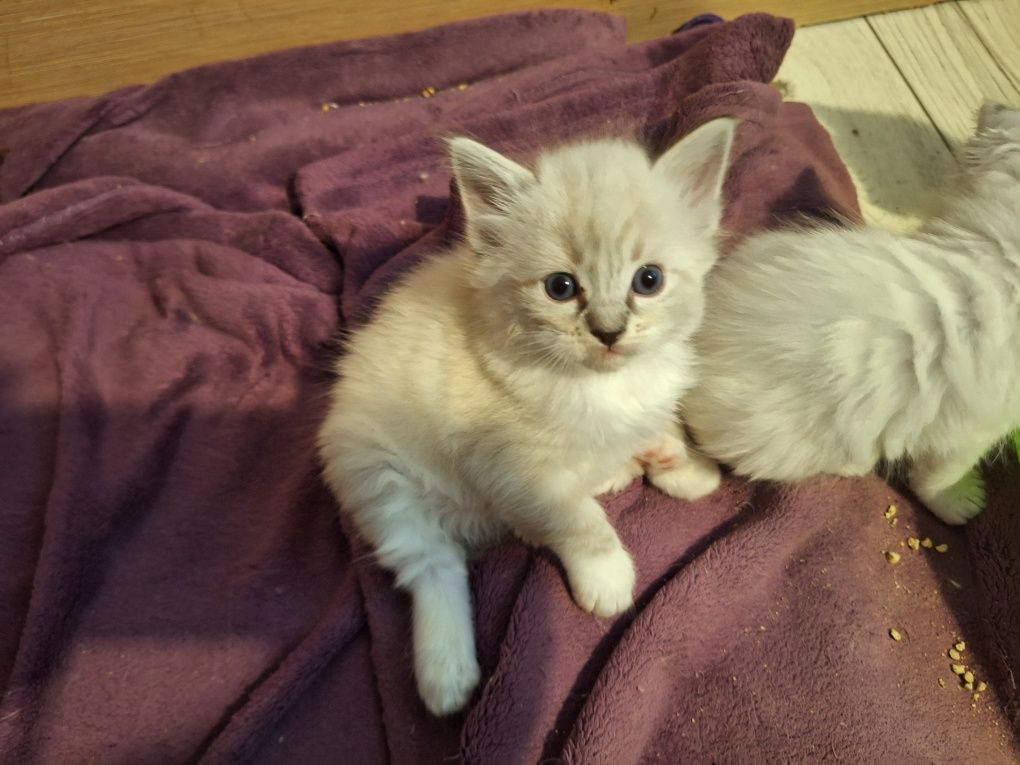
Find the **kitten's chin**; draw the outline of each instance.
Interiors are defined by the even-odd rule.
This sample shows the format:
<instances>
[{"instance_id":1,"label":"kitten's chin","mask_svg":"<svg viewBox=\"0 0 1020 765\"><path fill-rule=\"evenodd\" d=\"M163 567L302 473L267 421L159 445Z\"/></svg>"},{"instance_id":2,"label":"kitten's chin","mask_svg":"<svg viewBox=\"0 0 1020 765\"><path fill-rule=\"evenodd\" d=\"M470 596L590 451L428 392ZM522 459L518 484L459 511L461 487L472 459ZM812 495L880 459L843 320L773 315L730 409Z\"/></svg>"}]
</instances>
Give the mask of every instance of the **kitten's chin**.
<instances>
[{"instance_id":1,"label":"kitten's chin","mask_svg":"<svg viewBox=\"0 0 1020 765\"><path fill-rule=\"evenodd\" d=\"M634 353L625 350L609 349L601 347L587 353L585 361L585 366L595 371L604 372L614 371L624 366Z\"/></svg>"}]
</instances>

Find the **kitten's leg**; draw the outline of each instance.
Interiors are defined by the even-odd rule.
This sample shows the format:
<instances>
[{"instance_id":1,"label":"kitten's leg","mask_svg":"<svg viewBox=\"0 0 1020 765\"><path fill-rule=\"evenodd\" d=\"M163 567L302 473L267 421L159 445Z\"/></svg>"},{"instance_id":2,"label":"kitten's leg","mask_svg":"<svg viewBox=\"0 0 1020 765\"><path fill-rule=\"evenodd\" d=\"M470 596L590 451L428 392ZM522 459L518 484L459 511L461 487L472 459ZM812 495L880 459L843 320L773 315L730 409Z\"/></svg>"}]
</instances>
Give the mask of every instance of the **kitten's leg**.
<instances>
[{"instance_id":1,"label":"kitten's leg","mask_svg":"<svg viewBox=\"0 0 1020 765\"><path fill-rule=\"evenodd\" d=\"M633 591L636 579L634 564L598 502L573 485L568 475L551 475L515 495L514 501L504 504L501 509L504 521L527 542L552 549L564 566L574 599L581 608L600 617L611 617L629 608L633 602Z\"/></svg>"},{"instance_id":2,"label":"kitten's leg","mask_svg":"<svg viewBox=\"0 0 1020 765\"><path fill-rule=\"evenodd\" d=\"M631 459L620 472L597 487L592 493L594 496L598 496L619 491L629 486L634 479L640 476L644 473L644 466L636 459Z\"/></svg>"},{"instance_id":3,"label":"kitten's leg","mask_svg":"<svg viewBox=\"0 0 1020 765\"><path fill-rule=\"evenodd\" d=\"M952 525L962 525L982 511L985 506L986 496L984 482L977 465L983 453L982 449L959 452L951 455L928 455L915 459L911 468L909 478L911 489L933 513L945 522Z\"/></svg>"},{"instance_id":4,"label":"kitten's leg","mask_svg":"<svg viewBox=\"0 0 1020 765\"><path fill-rule=\"evenodd\" d=\"M686 442L683 432L678 424L673 423L656 446L637 456L644 465L646 473L651 483L667 495L687 500L696 500L718 489L721 478L719 467L715 462L691 449Z\"/></svg>"},{"instance_id":5,"label":"kitten's leg","mask_svg":"<svg viewBox=\"0 0 1020 765\"><path fill-rule=\"evenodd\" d=\"M430 503L400 474L391 472L386 493L361 507L358 514L359 526L374 544L379 563L395 573L397 585L409 592L412 602L414 668L419 693L429 711L438 716L457 712L465 705L478 683L480 671L476 658L468 575L463 548L448 536L430 512ZM380 477L374 485L386 485Z\"/></svg>"}]
</instances>

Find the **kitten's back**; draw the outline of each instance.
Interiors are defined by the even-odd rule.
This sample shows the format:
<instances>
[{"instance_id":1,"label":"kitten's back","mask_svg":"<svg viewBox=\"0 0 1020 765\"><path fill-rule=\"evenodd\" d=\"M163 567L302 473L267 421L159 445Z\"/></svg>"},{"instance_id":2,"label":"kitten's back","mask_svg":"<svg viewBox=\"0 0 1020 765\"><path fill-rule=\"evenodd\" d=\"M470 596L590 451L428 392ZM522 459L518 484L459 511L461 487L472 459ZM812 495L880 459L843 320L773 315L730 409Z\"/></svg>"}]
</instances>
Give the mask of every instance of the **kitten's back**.
<instances>
[{"instance_id":1,"label":"kitten's back","mask_svg":"<svg viewBox=\"0 0 1020 765\"><path fill-rule=\"evenodd\" d=\"M721 262L709 278L707 319L697 341L703 369L701 384L687 399L688 420L708 453L735 466L740 473L762 478L793 480L818 473L857 474L869 471L881 457L897 458L921 441L948 437L945 425L970 408L969 416L986 416L1002 405L1001 353L1015 333L1003 320L1009 301L1006 264L878 230L833 228L810 232L777 232L753 238Z\"/></svg>"}]
</instances>

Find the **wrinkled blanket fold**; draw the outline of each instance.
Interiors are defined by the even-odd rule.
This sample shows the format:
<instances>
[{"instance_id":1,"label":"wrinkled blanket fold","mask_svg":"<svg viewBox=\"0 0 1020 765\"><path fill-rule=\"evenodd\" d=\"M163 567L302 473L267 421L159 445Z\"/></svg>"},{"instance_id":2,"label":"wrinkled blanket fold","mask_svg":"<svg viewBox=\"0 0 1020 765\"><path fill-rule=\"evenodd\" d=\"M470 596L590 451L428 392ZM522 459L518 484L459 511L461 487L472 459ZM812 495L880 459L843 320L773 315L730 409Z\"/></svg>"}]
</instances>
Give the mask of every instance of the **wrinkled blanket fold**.
<instances>
[{"instance_id":1,"label":"wrinkled blanket fold","mask_svg":"<svg viewBox=\"0 0 1020 765\"><path fill-rule=\"evenodd\" d=\"M462 132L521 158L553 143L593 135L633 135L662 148L707 119L729 114L742 120L726 190L728 241L791 219L859 218L854 188L827 135L805 105L784 102L770 83L793 36L792 22L760 14L697 27L651 43L627 45L621 20L591 12L547 11L483 19L408 35L320 46L205 67L105 96L0 111L0 759L10 763L468 763L809 762L1014 762L1018 703L1014 674L1020 654L1020 480L1003 461L992 468L990 508L965 530L945 528L897 488L875 477L779 487L727 478L719 492L695 504L672 500L637 482L603 502L639 566L639 605L616 621L600 621L574 607L555 559L509 540L471 565L482 686L466 713L440 721L427 715L412 679L408 602L343 520L319 477L313 440L329 388L333 340L342 326L363 323L391 281L459 236L461 219L441 139ZM959 638L968 642L963 661L988 688L976 698L961 687L945 652ZM947 553L905 547L908 536L949 544ZM883 513L896 504L896 526Z\"/></svg>"}]
</instances>

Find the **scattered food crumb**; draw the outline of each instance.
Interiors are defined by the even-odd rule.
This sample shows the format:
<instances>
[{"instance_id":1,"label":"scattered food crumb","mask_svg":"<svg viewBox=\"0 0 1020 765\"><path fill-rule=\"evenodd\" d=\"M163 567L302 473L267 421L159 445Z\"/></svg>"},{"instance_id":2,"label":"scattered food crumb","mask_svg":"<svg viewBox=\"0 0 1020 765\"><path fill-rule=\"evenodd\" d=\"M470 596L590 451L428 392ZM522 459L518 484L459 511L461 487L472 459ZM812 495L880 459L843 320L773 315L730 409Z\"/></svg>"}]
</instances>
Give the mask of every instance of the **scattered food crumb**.
<instances>
[{"instance_id":1,"label":"scattered food crumb","mask_svg":"<svg viewBox=\"0 0 1020 765\"><path fill-rule=\"evenodd\" d=\"M944 679L940 677L937 680L939 687L944 688L945 688L945 683Z\"/></svg>"},{"instance_id":2,"label":"scattered food crumb","mask_svg":"<svg viewBox=\"0 0 1020 765\"><path fill-rule=\"evenodd\" d=\"M790 98L793 94L793 90L789 82L777 79L772 81L772 86L781 94L785 97Z\"/></svg>"},{"instance_id":3,"label":"scattered food crumb","mask_svg":"<svg viewBox=\"0 0 1020 765\"><path fill-rule=\"evenodd\" d=\"M468 83L461 83L456 86L457 91L462 91L467 90L469 86Z\"/></svg>"},{"instance_id":4,"label":"scattered food crumb","mask_svg":"<svg viewBox=\"0 0 1020 765\"><path fill-rule=\"evenodd\" d=\"M890 526L895 527L897 524L898 520L899 519L895 517L890 519L889 524L890 522Z\"/></svg>"},{"instance_id":5,"label":"scattered food crumb","mask_svg":"<svg viewBox=\"0 0 1020 765\"><path fill-rule=\"evenodd\" d=\"M980 699L982 695L980 692L975 692L972 697L975 702L979 700L981 700Z\"/></svg>"},{"instance_id":6,"label":"scattered food crumb","mask_svg":"<svg viewBox=\"0 0 1020 765\"><path fill-rule=\"evenodd\" d=\"M961 658L961 654L954 648L950 648L948 652L948 657L958 662Z\"/></svg>"},{"instance_id":7,"label":"scattered food crumb","mask_svg":"<svg viewBox=\"0 0 1020 765\"><path fill-rule=\"evenodd\" d=\"M424 98L430 98L436 95L437 91L434 87L429 86L425 88L421 91L421 96Z\"/></svg>"},{"instance_id":8,"label":"scattered food crumb","mask_svg":"<svg viewBox=\"0 0 1020 765\"><path fill-rule=\"evenodd\" d=\"M907 545L910 549L915 551L919 550L920 546L920 540L913 537L907 538Z\"/></svg>"},{"instance_id":9,"label":"scattered food crumb","mask_svg":"<svg viewBox=\"0 0 1020 765\"><path fill-rule=\"evenodd\" d=\"M335 102L329 102L323 104L321 108L322 113L326 113L332 110L335 110L339 108L339 105Z\"/></svg>"},{"instance_id":10,"label":"scattered food crumb","mask_svg":"<svg viewBox=\"0 0 1020 765\"><path fill-rule=\"evenodd\" d=\"M958 651L962 652L966 650L966 645L964 641L960 640L961 641L956 642L953 647Z\"/></svg>"},{"instance_id":11,"label":"scattered food crumb","mask_svg":"<svg viewBox=\"0 0 1020 765\"><path fill-rule=\"evenodd\" d=\"M951 667L952 672L957 675L963 675L966 671L966 666L958 664L953 664Z\"/></svg>"},{"instance_id":12,"label":"scattered food crumb","mask_svg":"<svg viewBox=\"0 0 1020 765\"><path fill-rule=\"evenodd\" d=\"M430 175L426 172L421 172L418 176L419 181L424 182L428 180Z\"/></svg>"},{"instance_id":13,"label":"scattered food crumb","mask_svg":"<svg viewBox=\"0 0 1020 765\"><path fill-rule=\"evenodd\" d=\"M925 537L919 544L926 549L931 549L934 545L933 540L932 542L931 538Z\"/></svg>"},{"instance_id":14,"label":"scattered food crumb","mask_svg":"<svg viewBox=\"0 0 1020 765\"><path fill-rule=\"evenodd\" d=\"M889 636L895 641L901 641L902 637L901 633L895 628L891 628L889 631Z\"/></svg>"},{"instance_id":15,"label":"scattered food crumb","mask_svg":"<svg viewBox=\"0 0 1020 765\"><path fill-rule=\"evenodd\" d=\"M977 692L983 692L987 690L987 684L983 681L977 683L976 688Z\"/></svg>"},{"instance_id":16,"label":"scattered food crumb","mask_svg":"<svg viewBox=\"0 0 1020 765\"><path fill-rule=\"evenodd\" d=\"M964 684L964 688L968 691L974 691L974 683L972 682L967 682Z\"/></svg>"},{"instance_id":17,"label":"scattered food crumb","mask_svg":"<svg viewBox=\"0 0 1020 765\"><path fill-rule=\"evenodd\" d=\"M885 551L885 557L888 563L894 565L900 562L902 556L898 553L893 551Z\"/></svg>"},{"instance_id":18,"label":"scattered food crumb","mask_svg":"<svg viewBox=\"0 0 1020 765\"><path fill-rule=\"evenodd\" d=\"M935 546L935 550L940 553L946 553L949 548L948 544L942 543Z\"/></svg>"},{"instance_id":19,"label":"scattered food crumb","mask_svg":"<svg viewBox=\"0 0 1020 765\"><path fill-rule=\"evenodd\" d=\"M970 671L964 671L963 678L966 683L970 684L974 682L974 674Z\"/></svg>"},{"instance_id":20,"label":"scattered food crumb","mask_svg":"<svg viewBox=\"0 0 1020 765\"><path fill-rule=\"evenodd\" d=\"M896 515L898 510L895 504L890 504L884 513L884 517L888 520L894 518Z\"/></svg>"}]
</instances>

